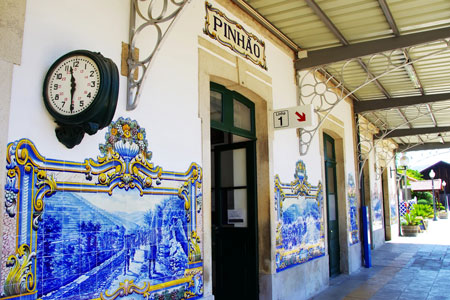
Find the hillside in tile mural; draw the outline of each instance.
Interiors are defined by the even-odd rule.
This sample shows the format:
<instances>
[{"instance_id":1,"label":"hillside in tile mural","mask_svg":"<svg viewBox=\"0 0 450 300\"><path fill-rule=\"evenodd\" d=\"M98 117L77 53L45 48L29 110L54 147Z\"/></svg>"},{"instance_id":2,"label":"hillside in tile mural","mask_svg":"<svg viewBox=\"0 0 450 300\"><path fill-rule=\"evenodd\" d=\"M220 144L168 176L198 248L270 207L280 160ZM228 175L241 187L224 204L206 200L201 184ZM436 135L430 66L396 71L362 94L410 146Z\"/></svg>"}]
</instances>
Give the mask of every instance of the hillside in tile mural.
<instances>
[{"instance_id":1,"label":"hillside in tile mural","mask_svg":"<svg viewBox=\"0 0 450 300\"><path fill-rule=\"evenodd\" d=\"M282 183L278 175L275 178L275 205L277 212L276 247L276 264L277 272L325 255L325 243L323 205L323 192L321 182L316 186L311 185L308 181L306 166L303 161L299 161L296 165L294 176L294 181L287 183Z\"/></svg>"},{"instance_id":2,"label":"hillside in tile mural","mask_svg":"<svg viewBox=\"0 0 450 300\"><path fill-rule=\"evenodd\" d=\"M7 150L7 177L4 213L4 229L1 262L1 299L40 299L44 300L63 299L198 299L203 295L203 271L201 234L202 222L202 170L196 163L192 163L185 172L168 171L152 163L145 131L133 120L120 118L109 126L104 145L100 144L100 156L96 159L86 159L82 162L70 162L51 159L43 157L30 140L23 139L9 144Z\"/></svg>"}]
</instances>

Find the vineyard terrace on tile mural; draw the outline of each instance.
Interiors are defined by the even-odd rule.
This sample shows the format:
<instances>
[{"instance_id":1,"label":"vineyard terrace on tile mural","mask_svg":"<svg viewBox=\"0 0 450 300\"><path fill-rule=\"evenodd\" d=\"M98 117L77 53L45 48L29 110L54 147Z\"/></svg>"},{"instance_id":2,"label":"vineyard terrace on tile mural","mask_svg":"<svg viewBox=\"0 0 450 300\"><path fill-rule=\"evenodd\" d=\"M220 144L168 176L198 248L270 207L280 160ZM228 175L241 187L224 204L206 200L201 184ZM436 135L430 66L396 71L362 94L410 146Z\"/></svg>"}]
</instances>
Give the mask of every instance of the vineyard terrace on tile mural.
<instances>
[{"instance_id":1,"label":"vineyard terrace on tile mural","mask_svg":"<svg viewBox=\"0 0 450 300\"><path fill-rule=\"evenodd\" d=\"M0 283L2 287L1 298L10 299L162 299L197 299L203 295L203 269L201 240L202 186L202 169L193 162L185 172L170 172L150 162L151 157L145 131L136 121L120 118L109 126L105 144L100 145L101 156L96 160L88 159L81 163L47 159L40 154L31 141L24 139L9 144L7 150L7 181Z\"/></svg>"}]
</instances>

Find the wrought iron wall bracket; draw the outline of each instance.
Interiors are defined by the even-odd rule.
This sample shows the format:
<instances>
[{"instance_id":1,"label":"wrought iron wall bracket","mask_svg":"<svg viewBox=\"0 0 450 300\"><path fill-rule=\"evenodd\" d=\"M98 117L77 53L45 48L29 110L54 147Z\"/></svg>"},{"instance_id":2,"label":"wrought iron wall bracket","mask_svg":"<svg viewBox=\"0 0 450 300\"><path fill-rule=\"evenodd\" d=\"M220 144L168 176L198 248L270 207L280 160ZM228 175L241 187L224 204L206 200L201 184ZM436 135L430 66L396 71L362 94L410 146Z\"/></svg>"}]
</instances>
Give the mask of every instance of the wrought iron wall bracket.
<instances>
[{"instance_id":1,"label":"wrought iron wall bracket","mask_svg":"<svg viewBox=\"0 0 450 300\"><path fill-rule=\"evenodd\" d=\"M138 106L142 86L146 79L150 65L161 45L164 39L170 30L177 17L185 6L190 0L130 0L131 9L130 10L130 29L129 33L130 37L129 44L130 46L128 59L127 100L126 110L133 110ZM138 42L145 40L146 42L153 41L149 55L141 59L134 57L135 50ZM156 35L156 40L154 36L149 38L146 29L152 28Z\"/></svg>"},{"instance_id":2,"label":"wrought iron wall bracket","mask_svg":"<svg viewBox=\"0 0 450 300\"><path fill-rule=\"evenodd\" d=\"M313 139L318 130L331 113L334 108L343 100L350 97L358 91L378 79L406 66L437 55L441 54L450 50L450 41L446 39L429 43L432 44L440 43L440 47L435 50L419 54L413 59L408 61L398 62L394 58L401 50L398 49L365 57L366 64L369 70L373 68L376 69L377 61L381 57L386 61L384 69L364 78L356 85L351 84L345 80L346 70L352 68L351 64L361 58L356 58L349 60L335 68L331 64L317 67L306 71L302 71L298 73L299 80L299 105L305 105L310 104L314 105L315 111L318 121L317 125L313 127L299 129L299 151L301 156L306 155ZM416 47L416 45L405 49L408 51Z\"/></svg>"}]
</instances>

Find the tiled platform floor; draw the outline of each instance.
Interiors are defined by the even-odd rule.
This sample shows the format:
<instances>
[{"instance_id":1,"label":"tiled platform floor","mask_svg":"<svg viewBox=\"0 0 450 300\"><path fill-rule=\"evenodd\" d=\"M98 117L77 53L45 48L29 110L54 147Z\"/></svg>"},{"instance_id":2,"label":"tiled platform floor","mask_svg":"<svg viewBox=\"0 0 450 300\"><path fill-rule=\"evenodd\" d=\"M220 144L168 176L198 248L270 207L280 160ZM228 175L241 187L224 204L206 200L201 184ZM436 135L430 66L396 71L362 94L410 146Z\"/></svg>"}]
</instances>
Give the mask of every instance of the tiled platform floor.
<instances>
[{"instance_id":1,"label":"tiled platform floor","mask_svg":"<svg viewBox=\"0 0 450 300\"><path fill-rule=\"evenodd\" d=\"M439 300L450 299L450 220L439 220L434 222L430 220L428 230L417 237L398 237L378 248L372 251L372 268L362 268L357 272L351 275L341 275L330 280L330 287L310 300L337 300L341 299L354 300L366 299L379 300Z\"/></svg>"}]
</instances>

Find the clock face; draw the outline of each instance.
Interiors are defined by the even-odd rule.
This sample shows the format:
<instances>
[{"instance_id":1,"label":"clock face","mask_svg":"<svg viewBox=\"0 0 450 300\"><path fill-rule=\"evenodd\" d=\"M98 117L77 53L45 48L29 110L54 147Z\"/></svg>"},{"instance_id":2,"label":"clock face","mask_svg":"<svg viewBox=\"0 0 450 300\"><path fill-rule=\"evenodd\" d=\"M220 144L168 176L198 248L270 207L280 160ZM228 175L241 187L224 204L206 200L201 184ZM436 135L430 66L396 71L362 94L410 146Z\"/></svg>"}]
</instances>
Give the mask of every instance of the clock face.
<instances>
[{"instance_id":1,"label":"clock face","mask_svg":"<svg viewBox=\"0 0 450 300\"><path fill-rule=\"evenodd\" d=\"M62 115L67 116L77 115L87 109L92 103L99 91L100 79L100 73L97 64L89 57L82 55L74 55L63 60L58 64L54 68L49 75L46 90L48 104L52 107L54 111Z\"/></svg>"}]
</instances>

